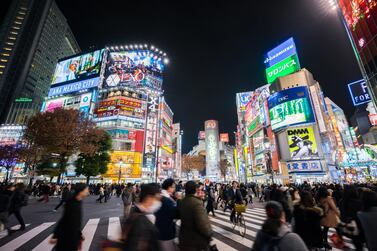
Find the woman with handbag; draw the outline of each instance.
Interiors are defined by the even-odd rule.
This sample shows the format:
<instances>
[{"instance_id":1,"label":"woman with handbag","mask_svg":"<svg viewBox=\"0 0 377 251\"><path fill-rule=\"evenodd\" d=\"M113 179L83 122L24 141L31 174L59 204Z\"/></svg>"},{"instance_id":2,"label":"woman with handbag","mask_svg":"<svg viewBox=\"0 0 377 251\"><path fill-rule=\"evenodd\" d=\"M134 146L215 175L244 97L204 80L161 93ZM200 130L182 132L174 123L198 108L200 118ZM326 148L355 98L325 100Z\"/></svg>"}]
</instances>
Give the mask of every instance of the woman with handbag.
<instances>
[{"instance_id":1,"label":"woman with handbag","mask_svg":"<svg viewBox=\"0 0 377 251\"><path fill-rule=\"evenodd\" d=\"M322 208L324 212L324 216L321 220L321 224L323 227L323 233L322 231L323 237L324 247L327 249L332 249L328 242L328 234L329 228L335 228L337 231L339 236L339 232L337 227L340 222L340 212L336 206L326 187L321 187L318 189L317 196L317 201L318 205Z\"/></svg>"}]
</instances>

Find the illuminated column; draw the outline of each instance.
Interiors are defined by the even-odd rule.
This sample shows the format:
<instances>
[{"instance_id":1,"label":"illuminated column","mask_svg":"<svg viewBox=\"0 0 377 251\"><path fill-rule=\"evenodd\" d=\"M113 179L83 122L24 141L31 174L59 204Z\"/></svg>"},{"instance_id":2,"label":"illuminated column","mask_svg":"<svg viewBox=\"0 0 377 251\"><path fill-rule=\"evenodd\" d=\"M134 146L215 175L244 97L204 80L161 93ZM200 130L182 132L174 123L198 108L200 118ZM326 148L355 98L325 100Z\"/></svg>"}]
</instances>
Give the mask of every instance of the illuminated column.
<instances>
[{"instance_id":1,"label":"illuminated column","mask_svg":"<svg viewBox=\"0 0 377 251\"><path fill-rule=\"evenodd\" d=\"M214 179L218 179L216 178L220 175L219 168L220 157L219 144L219 134L218 121L214 120L207 120L209 121L205 121L205 132L206 154L206 177L207 177Z\"/></svg>"}]
</instances>

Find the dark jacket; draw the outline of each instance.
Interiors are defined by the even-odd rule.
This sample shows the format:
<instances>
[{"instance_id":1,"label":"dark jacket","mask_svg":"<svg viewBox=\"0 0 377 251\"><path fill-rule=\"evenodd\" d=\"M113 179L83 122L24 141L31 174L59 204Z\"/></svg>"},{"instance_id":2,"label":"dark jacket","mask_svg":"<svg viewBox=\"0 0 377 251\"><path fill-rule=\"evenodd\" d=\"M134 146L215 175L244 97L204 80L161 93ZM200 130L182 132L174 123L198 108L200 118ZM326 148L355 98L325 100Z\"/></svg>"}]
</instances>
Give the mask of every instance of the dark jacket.
<instances>
[{"instance_id":1,"label":"dark jacket","mask_svg":"<svg viewBox=\"0 0 377 251\"><path fill-rule=\"evenodd\" d=\"M14 192L13 196L11 198L9 210L9 212L13 212L18 211L22 208L20 207L26 206L28 197L27 196L24 191L16 189Z\"/></svg>"},{"instance_id":2,"label":"dark jacket","mask_svg":"<svg viewBox=\"0 0 377 251\"><path fill-rule=\"evenodd\" d=\"M375 235L376 235L377 231L377 207L372 207L369 211L365 212L359 212L358 215L362 229L367 245L369 251L377 251L377 239Z\"/></svg>"},{"instance_id":3,"label":"dark jacket","mask_svg":"<svg viewBox=\"0 0 377 251\"><path fill-rule=\"evenodd\" d=\"M169 198L163 196L161 200L162 204L160 209L155 213L156 219L156 220L155 224L159 232L159 240L171 240L175 238L176 236L176 226L174 221L177 217L177 207L175 202L173 199Z\"/></svg>"},{"instance_id":4,"label":"dark jacket","mask_svg":"<svg viewBox=\"0 0 377 251\"><path fill-rule=\"evenodd\" d=\"M308 248L319 248L323 247L322 231L320 221L322 217L322 210L317 207L304 207L300 205L296 205L294 208L294 220L295 218L294 230L304 241Z\"/></svg>"},{"instance_id":5,"label":"dark jacket","mask_svg":"<svg viewBox=\"0 0 377 251\"><path fill-rule=\"evenodd\" d=\"M202 249L207 249L212 236L212 231L208 216L203 206L202 200L198 198L193 195L188 195L179 203L179 214L181 219L181 223L179 237L179 242L182 250L189 249L201 250Z\"/></svg>"},{"instance_id":6,"label":"dark jacket","mask_svg":"<svg viewBox=\"0 0 377 251\"><path fill-rule=\"evenodd\" d=\"M69 187L64 187L62 193L62 199L63 201L67 201L70 197L71 195L71 191L67 188Z\"/></svg>"},{"instance_id":7,"label":"dark jacket","mask_svg":"<svg viewBox=\"0 0 377 251\"><path fill-rule=\"evenodd\" d=\"M340 200L340 205L341 221L348 223L353 220L357 221L357 212L361 210L362 209L362 205L361 200L355 198L355 199L344 200Z\"/></svg>"},{"instance_id":8,"label":"dark jacket","mask_svg":"<svg viewBox=\"0 0 377 251\"><path fill-rule=\"evenodd\" d=\"M131 251L159 251L158 238L158 231L154 224L148 219L145 213L140 210L136 205L132 211L129 217L124 224L123 228L125 239L124 250Z\"/></svg>"},{"instance_id":9,"label":"dark jacket","mask_svg":"<svg viewBox=\"0 0 377 251\"><path fill-rule=\"evenodd\" d=\"M80 242L81 234L82 209L82 203L74 197L66 202L62 218L59 221L53 233L53 238L56 238L58 241L56 246L56 250L58 251L62 250L67 251L77 251Z\"/></svg>"},{"instance_id":10,"label":"dark jacket","mask_svg":"<svg viewBox=\"0 0 377 251\"><path fill-rule=\"evenodd\" d=\"M232 203L232 204L237 203L237 204L242 203L243 203L243 198L241 193L239 189L236 189L236 193L234 193L234 191L232 187L229 190L228 188L227 197L228 195L228 200L233 202Z\"/></svg>"},{"instance_id":11,"label":"dark jacket","mask_svg":"<svg viewBox=\"0 0 377 251\"><path fill-rule=\"evenodd\" d=\"M9 210L11 204L11 200L13 195L13 192L9 190L3 190L5 191L1 191L0 196L0 213L7 213Z\"/></svg>"},{"instance_id":12,"label":"dark jacket","mask_svg":"<svg viewBox=\"0 0 377 251\"><path fill-rule=\"evenodd\" d=\"M284 225L280 227L280 228L277 236L272 236L265 233L260 229L257 234L256 239L252 248L252 251L257 251L270 250L266 247L274 247L272 246L278 247L278 251L306 251L308 250L305 244L301 238L295 233L290 232L288 226Z\"/></svg>"}]
</instances>

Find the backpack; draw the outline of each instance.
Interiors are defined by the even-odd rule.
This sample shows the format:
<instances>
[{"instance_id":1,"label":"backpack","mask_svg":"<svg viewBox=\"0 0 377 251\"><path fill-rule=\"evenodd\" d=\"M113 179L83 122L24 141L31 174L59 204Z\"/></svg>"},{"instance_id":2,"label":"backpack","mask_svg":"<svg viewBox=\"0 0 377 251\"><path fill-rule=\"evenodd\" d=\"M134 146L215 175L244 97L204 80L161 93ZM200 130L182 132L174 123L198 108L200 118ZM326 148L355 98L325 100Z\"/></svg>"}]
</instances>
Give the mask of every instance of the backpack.
<instances>
[{"instance_id":1,"label":"backpack","mask_svg":"<svg viewBox=\"0 0 377 251\"><path fill-rule=\"evenodd\" d=\"M261 251L280 251L279 245L281 240L287 235L292 232L287 231L282 237L267 237L270 239L263 241L264 245L262 247Z\"/></svg>"}]
</instances>

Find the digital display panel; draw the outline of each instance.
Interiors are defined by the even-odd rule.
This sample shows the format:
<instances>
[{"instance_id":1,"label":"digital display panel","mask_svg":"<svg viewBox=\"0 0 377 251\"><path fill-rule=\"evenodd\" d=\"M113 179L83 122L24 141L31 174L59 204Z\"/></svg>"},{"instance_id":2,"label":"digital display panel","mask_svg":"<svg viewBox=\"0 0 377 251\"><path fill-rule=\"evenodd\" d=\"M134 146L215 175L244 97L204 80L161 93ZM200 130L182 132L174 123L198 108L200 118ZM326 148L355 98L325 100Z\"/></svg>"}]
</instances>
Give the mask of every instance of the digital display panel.
<instances>
[{"instance_id":1,"label":"digital display panel","mask_svg":"<svg viewBox=\"0 0 377 251\"><path fill-rule=\"evenodd\" d=\"M146 114L146 104L139 100L131 98L125 97L119 97L117 98L112 98L104 100L99 102L97 107L94 112L94 118L110 117L119 115L132 117L137 118L144 119Z\"/></svg>"},{"instance_id":2,"label":"digital display panel","mask_svg":"<svg viewBox=\"0 0 377 251\"><path fill-rule=\"evenodd\" d=\"M371 101L371 98L367 88L367 84L365 80L363 78L362 80L356 81L352 83L348 84L348 88L353 102L354 106L356 106L367 103Z\"/></svg>"},{"instance_id":3,"label":"digital display panel","mask_svg":"<svg viewBox=\"0 0 377 251\"><path fill-rule=\"evenodd\" d=\"M299 128L294 128L286 130L288 140L288 144L291 156L291 159L295 160L306 159L318 158L317 145L315 138L314 132L312 127L303 127Z\"/></svg>"},{"instance_id":4,"label":"digital display panel","mask_svg":"<svg viewBox=\"0 0 377 251\"><path fill-rule=\"evenodd\" d=\"M313 110L310 101L307 88L305 87L295 87L272 94L268 99L268 105L269 109L270 119L272 130L276 130L281 129L288 126L296 125L306 123L314 123L315 121Z\"/></svg>"},{"instance_id":5,"label":"digital display panel","mask_svg":"<svg viewBox=\"0 0 377 251\"><path fill-rule=\"evenodd\" d=\"M99 76L104 52L104 49L96 50L96 51L66 59L62 61L58 62L52 80L52 86L60 84L79 81Z\"/></svg>"},{"instance_id":6,"label":"digital display panel","mask_svg":"<svg viewBox=\"0 0 377 251\"><path fill-rule=\"evenodd\" d=\"M278 77L286 76L287 75L295 72L299 70L301 68L300 67L297 55L293 55L288 57L274 65L266 69L266 72L267 82L270 83L274 82Z\"/></svg>"},{"instance_id":7,"label":"digital display panel","mask_svg":"<svg viewBox=\"0 0 377 251\"><path fill-rule=\"evenodd\" d=\"M264 62L267 68L278 63L283 60L296 54L297 54L295 43L293 38L289 38L289 39L279 45L273 49L268 52L267 53L265 57Z\"/></svg>"},{"instance_id":8,"label":"digital display panel","mask_svg":"<svg viewBox=\"0 0 377 251\"><path fill-rule=\"evenodd\" d=\"M138 87L146 87L155 90L161 90L163 78L164 65L161 58L157 54L147 50L129 50L131 51L109 52L108 60L105 72L104 82L104 86L110 87L121 86L125 86L137 88Z\"/></svg>"}]
</instances>

